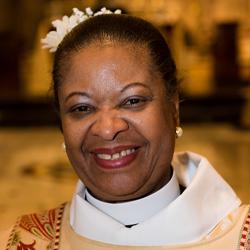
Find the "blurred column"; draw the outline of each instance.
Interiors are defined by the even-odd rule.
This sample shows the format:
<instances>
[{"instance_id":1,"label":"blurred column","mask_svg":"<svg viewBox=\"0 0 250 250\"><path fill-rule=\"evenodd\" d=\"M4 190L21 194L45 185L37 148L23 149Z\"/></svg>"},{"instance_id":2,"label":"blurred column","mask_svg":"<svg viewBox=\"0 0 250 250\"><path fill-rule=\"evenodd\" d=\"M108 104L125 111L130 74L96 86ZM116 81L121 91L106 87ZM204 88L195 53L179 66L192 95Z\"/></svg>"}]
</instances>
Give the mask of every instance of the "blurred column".
<instances>
[{"instance_id":1,"label":"blurred column","mask_svg":"<svg viewBox=\"0 0 250 250\"><path fill-rule=\"evenodd\" d=\"M217 90L221 90L224 92L230 92L235 90L239 90L240 77L239 76L239 67L237 59L238 52L237 47L237 33L238 23L234 22L222 23L217 25L216 30L216 36L214 44L213 54L214 58L214 75L216 87Z\"/></svg>"},{"instance_id":2,"label":"blurred column","mask_svg":"<svg viewBox=\"0 0 250 250\"><path fill-rule=\"evenodd\" d=\"M19 58L21 46L21 40L13 30L15 26L17 9L16 11L15 5L13 5L13 1L7 0L1 0L0 3L0 56L1 60L0 71L1 78L0 83L0 99L3 100L10 98L14 98L18 96L20 88L19 74L18 73Z\"/></svg>"}]
</instances>

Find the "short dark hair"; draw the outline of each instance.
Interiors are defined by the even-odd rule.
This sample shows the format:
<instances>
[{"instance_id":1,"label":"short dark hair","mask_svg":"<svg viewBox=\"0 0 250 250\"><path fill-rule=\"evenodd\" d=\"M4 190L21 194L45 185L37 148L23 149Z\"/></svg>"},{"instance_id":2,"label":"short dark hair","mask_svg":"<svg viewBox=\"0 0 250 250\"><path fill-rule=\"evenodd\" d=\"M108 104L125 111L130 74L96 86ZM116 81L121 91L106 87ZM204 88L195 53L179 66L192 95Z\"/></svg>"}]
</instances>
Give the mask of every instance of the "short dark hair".
<instances>
[{"instance_id":1,"label":"short dark hair","mask_svg":"<svg viewBox=\"0 0 250 250\"><path fill-rule=\"evenodd\" d=\"M69 57L85 46L87 46L93 42L99 42L101 43L106 41L115 42L122 42L129 43L133 45L145 46L148 50L152 64L162 78L165 84L167 96L172 97L178 90L178 83L176 74L176 66L166 41L160 31L149 22L137 17L121 14L123 15L115 14L106 14L89 18L89 19L81 23L77 26L68 34L65 37L58 47L58 48L55 54L53 69L53 88L55 100L55 105L59 110L58 89L63 78L63 68L67 64Z\"/></svg>"}]
</instances>

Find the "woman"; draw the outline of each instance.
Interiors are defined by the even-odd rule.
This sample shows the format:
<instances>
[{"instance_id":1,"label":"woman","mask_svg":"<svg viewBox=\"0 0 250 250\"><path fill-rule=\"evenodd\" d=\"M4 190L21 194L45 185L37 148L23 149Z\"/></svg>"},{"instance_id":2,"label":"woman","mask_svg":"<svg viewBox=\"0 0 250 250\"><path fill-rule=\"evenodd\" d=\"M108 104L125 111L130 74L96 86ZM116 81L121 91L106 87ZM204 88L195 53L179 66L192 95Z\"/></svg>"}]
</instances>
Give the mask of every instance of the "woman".
<instances>
[{"instance_id":1,"label":"woman","mask_svg":"<svg viewBox=\"0 0 250 250\"><path fill-rule=\"evenodd\" d=\"M11 232L2 237L8 240L7 249L166 249L248 249L249 224L246 220L250 206L240 206L240 201L228 184L219 176L205 158L193 153L181 153L174 156L175 139L182 134L179 124L178 82L176 76L176 67L166 42L160 32L148 22L131 16L101 13L96 16L87 8L87 17L75 9L73 18L64 18L64 22L71 20L78 24L59 42L59 47L49 42L48 36L44 42L55 54L53 74L55 100L60 116L62 132L65 140L65 147L68 157L80 180L71 202L44 213L22 216ZM60 30L58 20L54 25Z\"/></svg>"}]
</instances>

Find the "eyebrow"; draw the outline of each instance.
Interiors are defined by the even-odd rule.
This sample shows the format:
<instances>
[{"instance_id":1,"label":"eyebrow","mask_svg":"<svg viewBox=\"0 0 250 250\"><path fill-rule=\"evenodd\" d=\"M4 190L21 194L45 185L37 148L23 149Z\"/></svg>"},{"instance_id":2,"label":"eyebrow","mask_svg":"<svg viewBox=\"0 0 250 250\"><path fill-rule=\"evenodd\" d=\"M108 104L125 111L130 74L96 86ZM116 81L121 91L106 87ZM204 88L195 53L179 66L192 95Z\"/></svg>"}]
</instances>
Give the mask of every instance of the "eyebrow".
<instances>
[{"instance_id":1,"label":"eyebrow","mask_svg":"<svg viewBox=\"0 0 250 250\"><path fill-rule=\"evenodd\" d=\"M143 83L139 82L133 82L135 83L131 83L127 85L123 88L122 88L120 92L122 93L128 89L136 86L140 86L148 89L151 90L149 86ZM79 96L88 97L86 98L91 98L91 97L88 93L79 91L74 91L76 92L72 92L65 98L65 102L66 102L72 97L76 95Z\"/></svg>"},{"instance_id":2,"label":"eyebrow","mask_svg":"<svg viewBox=\"0 0 250 250\"><path fill-rule=\"evenodd\" d=\"M135 83L131 83L127 85L122 89L121 90L120 92L122 93L123 92L130 88L134 87L135 86L140 86L148 89L151 90L151 88L147 85L143 83L139 82L133 82Z\"/></svg>"},{"instance_id":3,"label":"eyebrow","mask_svg":"<svg viewBox=\"0 0 250 250\"><path fill-rule=\"evenodd\" d=\"M76 95L78 96L82 96L85 97L90 98L90 95L89 94L85 92L75 91L76 92L72 92L65 98L65 102L69 101L67 100Z\"/></svg>"}]
</instances>

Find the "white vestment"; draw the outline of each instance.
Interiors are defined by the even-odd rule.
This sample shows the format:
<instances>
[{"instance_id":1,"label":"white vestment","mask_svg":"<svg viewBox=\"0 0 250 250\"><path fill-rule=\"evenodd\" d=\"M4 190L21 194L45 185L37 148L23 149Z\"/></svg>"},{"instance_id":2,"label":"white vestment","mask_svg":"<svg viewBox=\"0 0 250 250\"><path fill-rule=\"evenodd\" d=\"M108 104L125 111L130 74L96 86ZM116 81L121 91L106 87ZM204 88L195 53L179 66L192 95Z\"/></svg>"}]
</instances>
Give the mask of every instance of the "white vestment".
<instances>
[{"instance_id":1,"label":"white vestment","mask_svg":"<svg viewBox=\"0 0 250 250\"><path fill-rule=\"evenodd\" d=\"M70 213L70 223L75 232L79 235L86 237L90 239L112 244L122 245L153 246L166 245L198 241L204 238L229 214L240 206L241 202L232 189L215 170L205 158L197 154L189 153L183 153L175 154L172 164L179 183L181 185L185 187L184 192L152 216L144 221L130 228L126 227L122 224L93 206L85 200L85 188L82 183L78 183L77 189L72 201ZM154 206L154 201L151 205Z\"/></svg>"}]
</instances>

